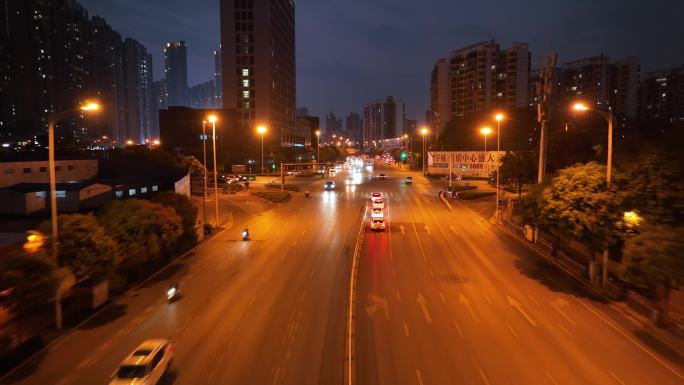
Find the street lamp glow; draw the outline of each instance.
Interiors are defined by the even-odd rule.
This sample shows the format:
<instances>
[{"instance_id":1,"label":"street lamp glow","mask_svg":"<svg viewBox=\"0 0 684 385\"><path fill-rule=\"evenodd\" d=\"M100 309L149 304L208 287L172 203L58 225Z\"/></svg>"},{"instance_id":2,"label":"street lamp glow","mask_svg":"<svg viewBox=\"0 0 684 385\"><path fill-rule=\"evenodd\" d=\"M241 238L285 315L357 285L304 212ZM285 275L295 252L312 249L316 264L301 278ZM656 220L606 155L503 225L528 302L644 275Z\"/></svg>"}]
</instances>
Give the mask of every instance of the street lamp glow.
<instances>
[{"instance_id":1,"label":"street lamp glow","mask_svg":"<svg viewBox=\"0 0 684 385\"><path fill-rule=\"evenodd\" d=\"M423 127L423 129L422 127L420 131L421 135L423 135L424 136L428 134L428 129L425 127Z\"/></svg>"},{"instance_id":2,"label":"street lamp glow","mask_svg":"<svg viewBox=\"0 0 684 385\"><path fill-rule=\"evenodd\" d=\"M502 114L504 113L498 113L495 115L495 119L498 123L499 122L505 118L506 117Z\"/></svg>"},{"instance_id":3,"label":"street lamp glow","mask_svg":"<svg viewBox=\"0 0 684 385\"><path fill-rule=\"evenodd\" d=\"M264 134L267 130L266 127L262 126L260 126L257 128L257 132L260 134Z\"/></svg>"},{"instance_id":4,"label":"street lamp glow","mask_svg":"<svg viewBox=\"0 0 684 385\"><path fill-rule=\"evenodd\" d=\"M210 123L215 123L219 120L218 119L215 115L209 115L208 118L207 118Z\"/></svg>"},{"instance_id":5,"label":"street lamp glow","mask_svg":"<svg viewBox=\"0 0 684 385\"><path fill-rule=\"evenodd\" d=\"M577 111L585 111L589 110L589 108L586 104L582 103L577 103L573 105L573 109Z\"/></svg>"},{"instance_id":6,"label":"street lamp glow","mask_svg":"<svg viewBox=\"0 0 684 385\"><path fill-rule=\"evenodd\" d=\"M320 137L320 132L318 129L315 133L317 137Z\"/></svg>"},{"instance_id":7,"label":"street lamp glow","mask_svg":"<svg viewBox=\"0 0 684 385\"><path fill-rule=\"evenodd\" d=\"M160 145L160 140L156 139L153 141L153 145L157 146Z\"/></svg>"},{"instance_id":8,"label":"street lamp glow","mask_svg":"<svg viewBox=\"0 0 684 385\"><path fill-rule=\"evenodd\" d=\"M628 225L633 226L638 226L642 220L643 218L635 211L626 211L623 216L624 220Z\"/></svg>"},{"instance_id":9,"label":"street lamp glow","mask_svg":"<svg viewBox=\"0 0 684 385\"><path fill-rule=\"evenodd\" d=\"M133 140L130 140L130 139L126 141L126 144L129 145L133 145L134 141L133 143Z\"/></svg>"},{"instance_id":10,"label":"street lamp glow","mask_svg":"<svg viewBox=\"0 0 684 385\"><path fill-rule=\"evenodd\" d=\"M83 111L96 111L100 109L100 105L98 103L90 102L91 103L87 103L79 108L82 110Z\"/></svg>"},{"instance_id":11,"label":"street lamp glow","mask_svg":"<svg viewBox=\"0 0 684 385\"><path fill-rule=\"evenodd\" d=\"M480 133L486 136L492 133L492 129L488 127L484 127L480 129Z\"/></svg>"}]
</instances>

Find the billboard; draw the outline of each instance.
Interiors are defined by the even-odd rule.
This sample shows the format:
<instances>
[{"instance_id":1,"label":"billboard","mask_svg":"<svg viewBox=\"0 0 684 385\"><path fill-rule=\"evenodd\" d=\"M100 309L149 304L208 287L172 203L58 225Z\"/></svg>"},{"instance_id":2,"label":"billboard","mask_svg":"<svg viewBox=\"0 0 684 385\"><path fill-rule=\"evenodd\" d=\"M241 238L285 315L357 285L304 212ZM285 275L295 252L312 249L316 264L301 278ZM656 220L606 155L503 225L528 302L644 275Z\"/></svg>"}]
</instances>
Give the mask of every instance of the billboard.
<instances>
[{"instance_id":1,"label":"billboard","mask_svg":"<svg viewBox=\"0 0 684 385\"><path fill-rule=\"evenodd\" d=\"M488 177L491 173L496 171L497 166L506 151L430 151L428 154L428 161L427 170L429 174L435 174L448 175L451 166L452 175L478 177Z\"/></svg>"}]
</instances>

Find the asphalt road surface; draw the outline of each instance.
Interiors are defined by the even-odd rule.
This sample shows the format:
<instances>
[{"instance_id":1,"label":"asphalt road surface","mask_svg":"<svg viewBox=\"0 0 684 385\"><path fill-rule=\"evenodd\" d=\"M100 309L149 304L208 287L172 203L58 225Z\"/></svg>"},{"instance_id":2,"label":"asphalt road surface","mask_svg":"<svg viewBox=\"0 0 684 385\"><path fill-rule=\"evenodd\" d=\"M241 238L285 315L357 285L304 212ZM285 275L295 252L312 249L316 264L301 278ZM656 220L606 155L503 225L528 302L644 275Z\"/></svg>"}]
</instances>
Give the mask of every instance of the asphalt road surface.
<instances>
[{"instance_id":1,"label":"asphalt road surface","mask_svg":"<svg viewBox=\"0 0 684 385\"><path fill-rule=\"evenodd\" d=\"M343 383L345 368L345 338L350 270L355 242L370 192L381 191L387 200L388 231L365 235L356 290L353 384L485 384L568 384L663 385L683 383L681 363L641 342L628 328L609 318L610 306L589 297L572 282L533 257L527 249L496 231L486 219L460 202L448 212L436 197L436 189L415 172L413 185L403 184L404 172L388 169L388 180L378 181L369 172L337 174L335 191L322 191L322 179L297 180L312 192L311 199L299 194L288 203L276 206L246 195L222 197L221 204L233 208L233 225L152 279L145 285L117 301L6 379L4 383L45 385L106 384L122 359L145 338L168 338L175 344L174 368L163 384L316 384L331 385ZM184 296L178 301L167 304L164 294L170 283L180 280ZM242 242L239 232L248 225L253 240Z\"/></svg>"},{"instance_id":2,"label":"asphalt road surface","mask_svg":"<svg viewBox=\"0 0 684 385\"><path fill-rule=\"evenodd\" d=\"M371 181L372 188L385 193L388 204L389 230L382 233L370 233L365 240L358 279L356 339L356 383L360 385L406 384L415 385L440 384L539 384L560 385L583 384L628 385L657 385L684 384L681 362L672 362L650 348L605 313L610 307L591 298L561 273L542 263L516 241L497 231L491 223L462 202L455 202L452 212L447 210L428 181L415 175L412 186L403 185L399 174L390 174L388 181Z\"/></svg>"}]
</instances>

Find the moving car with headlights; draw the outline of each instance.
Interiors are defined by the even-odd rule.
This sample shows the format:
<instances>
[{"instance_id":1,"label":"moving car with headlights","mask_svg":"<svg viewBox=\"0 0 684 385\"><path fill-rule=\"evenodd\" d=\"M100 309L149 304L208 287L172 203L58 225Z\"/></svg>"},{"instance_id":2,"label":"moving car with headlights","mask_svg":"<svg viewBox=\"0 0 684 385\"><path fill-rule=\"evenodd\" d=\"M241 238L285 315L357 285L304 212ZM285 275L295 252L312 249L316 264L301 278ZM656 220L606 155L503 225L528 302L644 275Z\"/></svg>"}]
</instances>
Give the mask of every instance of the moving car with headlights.
<instances>
[{"instance_id":1,"label":"moving car with headlights","mask_svg":"<svg viewBox=\"0 0 684 385\"><path fill-rule=\"evenodd\" d=\"M412 184L412 180L413 181L411 176L406 176L404 181L406 185L407 184Z\"/></svg>"},{"instance_id":2,"label":"moving car with headlights","mask_svg":"<svg viewBox=\"0 0 684 385\"><path fill-rule=\"evenodd\" d=\"M372 194L371 192L370 200L372 201L378 199L382 199L382 194L379 192L373 192Z\"/></svg>"},{"instance_id":3,"label":"moving car with headlights","mask_svg":"<svg viewBox=\"0 0 684 385\"><path fill-rule=\"evenodd\" d=\"M384 218L384 211L382 208L376 207L378 208L372 208L371 211L371 218Z\"/></svg>"},{"instance_id":4,"label":"moving car with headlights","mask_svg":"<svg viewBox=\"0 0 684 385\"><path fill-rule=\"evenodd\" d=\"M381 180L385 180L386 178L386 174L382 173L381 173L378 175L378 179Z\"/></svg>"},{"instance_id":5,"label":"moving car with headlights","mask_svg":"<svg viewBox=\"0 0 684 385\"><path fill-rule=\"evenodd\" d=\"M381 218L372 218L371 221L371 230L374 231L384 231L385 229L385 220Z\"/></svg>"},{"instance_id":6,"label":"moving car with headlights","mask_svg":"<svg viewBox=\"0 0 684 385\"><path fill-rule=\"evenodd\" d=\"M173 358L173 348L171 343L165 339L148 339L141 344L128 356L127 356L113 375L109 385L148 385L157 384L165 373L170 370Z\"/></svg>"},{"instance_id":7,"label":"moving car with headlights","mask_svg":"<svg viewBox=\"0 0 684 385\"><path fill-rule=\"evenodd\" d=\"M384 210L385 204L384 206L384 201L381 199L376 199L372 201L372 209L379 208Z\"/></svg>"},{"instance_id":8,"label":"moving car with headlights","mask_svg":"<svg viewBox=\"0 0 684 385\"><path fill-rule=\"evenodd\" d=\"M335 188L335 182L330 180L325 182L324 187L325 190L334 190Z\"/></svg>"}]
</instances>

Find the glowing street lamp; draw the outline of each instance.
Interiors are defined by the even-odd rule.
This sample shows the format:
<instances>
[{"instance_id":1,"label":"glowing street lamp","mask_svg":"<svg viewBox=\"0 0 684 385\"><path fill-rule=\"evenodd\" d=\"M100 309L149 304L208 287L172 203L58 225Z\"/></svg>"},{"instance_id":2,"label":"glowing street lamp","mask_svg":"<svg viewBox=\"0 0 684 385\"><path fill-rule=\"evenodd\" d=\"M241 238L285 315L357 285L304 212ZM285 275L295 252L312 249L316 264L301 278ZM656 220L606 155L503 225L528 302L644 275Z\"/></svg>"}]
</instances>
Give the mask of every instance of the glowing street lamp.
<instances>
[{"instance_id":1,"label":"glowing street lamp","mask_svg":"<svg viewBox=\"0 0 684 385\"><path fill-rule=\"evenodd\" d=\"M423 175L427 174L426 173L426 164L427 160L426 151L426 136L429 132L428 128L426 127L422 127L420 131L421 136L422 134L423 144L422 162L423 164Z\"/></svg>"},{"instance_id":2,"label":"glowing street lamp","mask_svg":"<svg viewBox=\"0 0 684 385\"><path fill-rule=\"evenodd\" d=\"M264 134L265 134L267 130L265 126L259 126L256 131L260 134L261 138L261 173L264 174Z\"/></svg>"},{"instance_id":3,"label":"glowing street lamp","mask_svg":"<svg viewBox=\"0 0 684 385\"><path fill-rule=\"evenodd\" d=\"M480 133L484 135L484 150L486 154L487 148L487 136L492 133L492 129L488 127L484 127L480 129Z\"/></svg>"}]
</instances>

